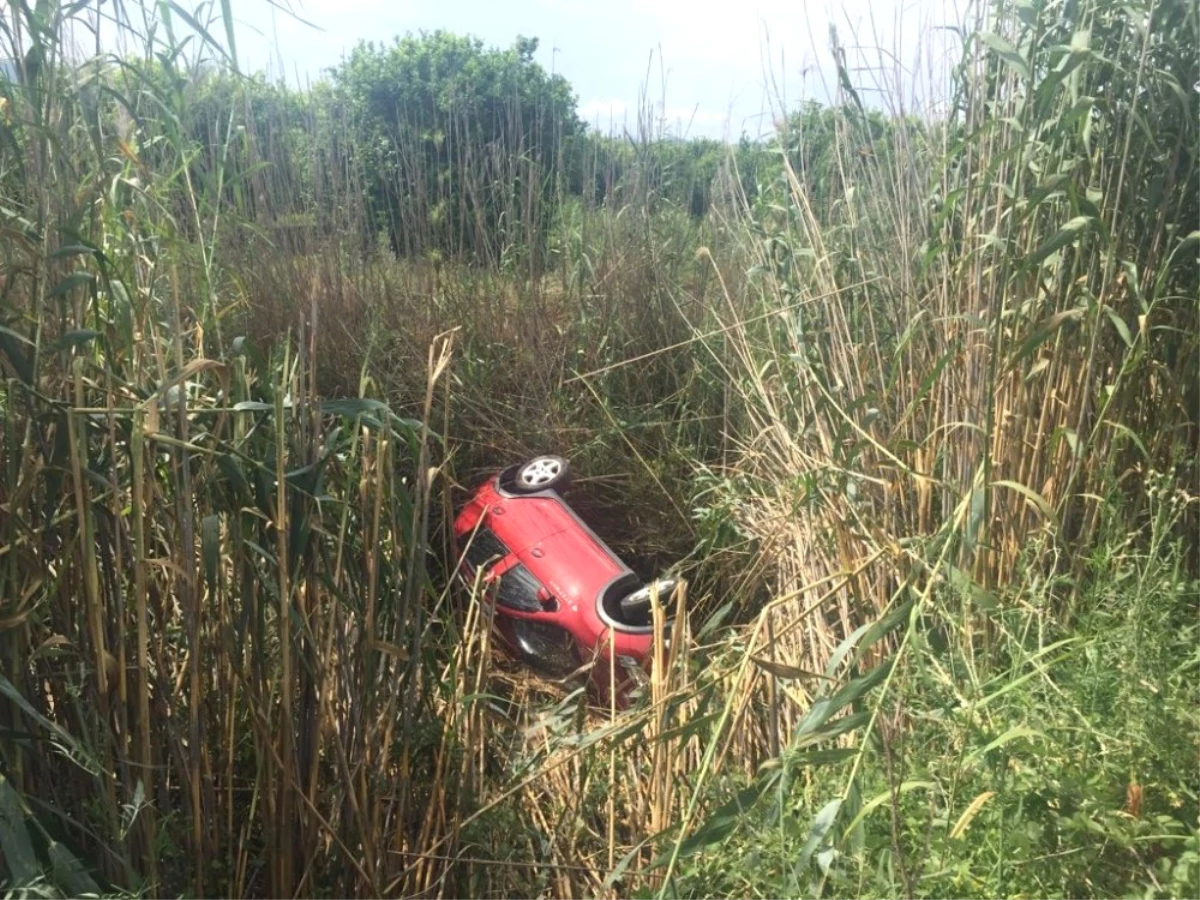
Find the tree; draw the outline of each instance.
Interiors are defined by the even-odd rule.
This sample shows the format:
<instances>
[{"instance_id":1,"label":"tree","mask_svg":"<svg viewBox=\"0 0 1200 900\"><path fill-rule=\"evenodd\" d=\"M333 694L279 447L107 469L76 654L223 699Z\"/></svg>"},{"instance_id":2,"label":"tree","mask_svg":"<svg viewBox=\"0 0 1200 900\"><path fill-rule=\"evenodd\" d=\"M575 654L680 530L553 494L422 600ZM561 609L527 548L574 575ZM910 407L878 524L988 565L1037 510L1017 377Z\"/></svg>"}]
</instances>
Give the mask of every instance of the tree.
<instances>
[{"instance_id":1,"label":"tree","mask_svg":"<svg viewBox=\"0 0 1200 900\"><path fill-rule=\"evenodd\" d=\"M521 37L507 50L485 48L480 40L439 31L396 39L389 47L362 42L333 73L335 92L346 108L377 224L387 231L397 252L411 255L435 251L496 263L515 255L529 255L536 266L545 231L552 218L563 146L581 129L571 88L561 76L549 75L534 59L538 39Z\"/></svg>"}]
</instances>

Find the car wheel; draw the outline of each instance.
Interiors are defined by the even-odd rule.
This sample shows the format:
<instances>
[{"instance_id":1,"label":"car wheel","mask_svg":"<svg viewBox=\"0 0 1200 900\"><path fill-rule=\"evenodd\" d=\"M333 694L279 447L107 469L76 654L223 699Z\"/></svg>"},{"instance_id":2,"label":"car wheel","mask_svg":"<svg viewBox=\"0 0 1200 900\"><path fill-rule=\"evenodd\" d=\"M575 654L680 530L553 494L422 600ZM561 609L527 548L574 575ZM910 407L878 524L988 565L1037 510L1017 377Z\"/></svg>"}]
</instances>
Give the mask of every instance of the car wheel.
<instances>
[{"instance_id":1,"label":"car wheel","mask_svg":"<svg viewBox=\"0 0 1200 900\"><path fill-rule=\"evenodd\" d=\"M565 486L569 480L569 466L567 460L559 456L548 455L536 457L523 464L517 471L514 481L514 489L520 493L533 493L553 489L559 489Z\"/></svg>"},{"instance_id":2,"label":"car wheel","mask_svg":"<svg viewBox=\"0 0 1200 900\"><path fill-rule=\"evenodd\" d=\"M652 585L646 585L632 592L621 599L619 605L622 620L628 624L635 625L645 625L650 624L652 619L651 604ZM666 605L670 600L678 583L677 579L671 578L665 578L656 582L658 591L658 598L660 605Z\"/></svg>"}]
</instances>

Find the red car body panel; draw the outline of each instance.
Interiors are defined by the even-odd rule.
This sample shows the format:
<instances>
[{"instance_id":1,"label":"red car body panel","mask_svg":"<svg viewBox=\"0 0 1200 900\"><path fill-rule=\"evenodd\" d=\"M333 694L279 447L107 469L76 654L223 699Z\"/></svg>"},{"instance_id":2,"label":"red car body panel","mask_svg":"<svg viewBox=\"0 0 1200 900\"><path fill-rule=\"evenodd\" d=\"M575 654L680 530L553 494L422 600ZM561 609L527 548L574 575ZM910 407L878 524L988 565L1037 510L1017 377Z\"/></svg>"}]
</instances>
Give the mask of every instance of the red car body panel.
<instances>
[{"instance_id":1,"label":"red car body panel","mask_svg":"<svg viewBox=\"0 0 1200 900\"><path fill-rule=\"evenodd\" d=\"M483 567L484 601L493 604L493 623L507 645L536 667L575 668L592 662L591 680L603 702L608 702L613 681L617 682L617 701L623 705L648 665L653 643L652 627L623 624L615 618L616 603L623 594L642 585L639 579L584 523L555 490L544 490L530 495L511 492L502 487L508 469L480 485L455 520L454 533L463 579L473 585L478 567ZM516 576L517 593L500 585L507 576ZM610 662L614 656L620 660L614 680Z\"/></svg>"}]
</instances>

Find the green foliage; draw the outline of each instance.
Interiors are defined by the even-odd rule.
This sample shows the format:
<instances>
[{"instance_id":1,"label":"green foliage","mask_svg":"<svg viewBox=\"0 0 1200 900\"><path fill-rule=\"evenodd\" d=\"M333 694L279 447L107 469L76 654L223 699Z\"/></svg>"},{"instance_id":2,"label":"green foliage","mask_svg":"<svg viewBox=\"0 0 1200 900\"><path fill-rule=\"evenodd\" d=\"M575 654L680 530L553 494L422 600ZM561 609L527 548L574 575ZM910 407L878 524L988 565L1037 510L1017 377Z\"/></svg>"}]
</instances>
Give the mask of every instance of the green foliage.
<instances>
[{"instance_id":1,"label":"green foliage","mask_svg":"<svg viewBox=\"0 0 1200 900\"><path fill-rule=\"evenodd\" d=\"M643 136L639 141L627 136L605 136L592 131L571 140L567 165L567 184L569 191L582 197L590 205L608 205L618 209L633 203L645 203L654 213L666 208L678 209L694 219L701 219L708 213L720 184L718 176L731 157L731 149L719 141L708 139L683 140L667 136ZM739 159L751 153L753 145L748 145L737 153Z\"/></svg>"},{"instance_id":2,"label":"green foliage","mask_svg":"<svg viewBox=\"0 0 1200 900\"><path fill-rule=\"evenodd\" d=\"M1191 896L1200 882L1196 851L1200 835L1200 796L1194 776L1200 762L1200 721L1193 697L1200 670L1195 612L1200 606L1200 583L1181 574L1179 541L1131 547L1114 535L1101 558L1087 568L1086 615L1064 641L1047 617L1051 587L1011 605L996 620L1000 639L990 668L979 669L952 647L940 650L922 633L883 703L882 720L859 776L858 797L871 797L853 823L827 788L850 763L823 762L820 775L782 796L789 813L773 824L741 797L741 815L718 833L712 827L724 821L719 810L708 829L722 844L706 855L681 860L672 896L794 896L819 894L866 897ZM938 600L939 615L960 629L952 596ZM1045 562L1035 547L1024 561L1036 573Z\"/></svg>"},{"instance_id":3,"label":"green foliage","mask_svg":"<svg viewBox=\"0 0 1200 900\"><path fill-rule=\"evenodd\" d=\"M832 111L811 107L796 115L787 184L772 184L750 210L761 250L754 274L779 306L800 308L745 341L742 395L766 426L738 481L720 483L716 502L762 546L802 546L776 567L779 589L802 592L815 576L845 570L848 545L883 553L888 561L851 594L864 607L898 582L924 598L888 691L875 701L870 740L782 796L792 820L750 811L741 792L717 809L714 847L688 857L659 896L1191 896L1198 888L1197 685L1196 448L1165 436L1176 429L1195 434L1195 405L1185 414L1182 394L1146 374L1177 369L1197 381L1194 246L1197 97L1181 87L1194 80L1195 10L1181 4L1041 6L996 7L992 30L971 39L955 117L930 129L895 116L881 123L854 101ZM1188 186L1167 199L1153 185L1162 172ZM819 719L823 701L814 698L805 716ZM900 235L924 239L918 255ZM1145 123L1170 118L1160 132Z\"/></svg>"},{"instance_id":4,"label":"green foliage","mask_svg":"<svg viewBox=\"0 0 1200 900\"><path fill-rule=\"evenodd\" d=\"M398 39L390 46L362 43L333 72L337 101L345 105L354 136L355 163L367 173L374 219L387 230L397 251L411 256L436 251L498 263L516 247L537 254L557 192L556 176L565 144L579 131L572 91L562 76L550 76L532 59L538 40L521 38L508 50L485 49L481 41L441 31Z\"/></svg>"}]
</instances>

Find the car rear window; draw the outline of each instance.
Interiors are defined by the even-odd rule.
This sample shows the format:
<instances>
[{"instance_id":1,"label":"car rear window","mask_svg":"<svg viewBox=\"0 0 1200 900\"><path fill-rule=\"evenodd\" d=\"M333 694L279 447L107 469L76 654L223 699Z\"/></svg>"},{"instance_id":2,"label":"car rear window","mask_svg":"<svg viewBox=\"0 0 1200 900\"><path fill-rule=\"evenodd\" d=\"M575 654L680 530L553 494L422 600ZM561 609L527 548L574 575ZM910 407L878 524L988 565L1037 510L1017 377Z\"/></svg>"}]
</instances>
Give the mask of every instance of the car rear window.
<instances>
[{"instance_id":1,"label":"car rear window","mask_svg":"<svg viewBox=\"0 0 1200 900\"><path fill-rule=\"evenodd\" d=\"M509 555L509 550L501 540L488 527L479 527L470 540L464 554L466 560L472 568L478 568L497 561Z\"/></svg>"}]
</instances>

